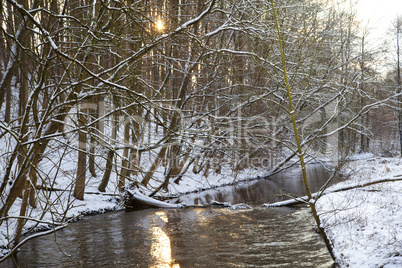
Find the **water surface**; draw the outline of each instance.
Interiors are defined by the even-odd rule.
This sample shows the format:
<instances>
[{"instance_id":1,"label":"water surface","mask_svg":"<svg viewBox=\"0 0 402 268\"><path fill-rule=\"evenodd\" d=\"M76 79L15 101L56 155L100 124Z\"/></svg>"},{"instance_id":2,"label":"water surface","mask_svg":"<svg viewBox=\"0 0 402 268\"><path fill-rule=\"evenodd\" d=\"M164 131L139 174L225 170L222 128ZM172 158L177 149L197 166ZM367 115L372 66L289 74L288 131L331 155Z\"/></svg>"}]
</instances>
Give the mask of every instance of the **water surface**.
<instances>
[{"instance_id":1,"label":"water surface","mask_svg":"<svg viewBox=\"0 0 402 268\"><path fill-rule=\"evenodd\" d=\"M304 188L298 171L292 171L269 179L250 182L212 192L197 193L180 197L182 201L207 204L211 199L234 203L247 203L252 205L250 209L234 210L226 208L147 209L136 211L122 211L86 217L81 221L72 224L67 228L52 234L28 241L21 249L14 260L10 259L0 265L2 267L331 267L333 263L321 238L313 230L312 217L306 208L266 208L255 205L284 198L280 194L287 193L303 195ZM325 181L328 174L319 169L309 169L312 188L319 188Z\"/></svg>"}]
</instances>

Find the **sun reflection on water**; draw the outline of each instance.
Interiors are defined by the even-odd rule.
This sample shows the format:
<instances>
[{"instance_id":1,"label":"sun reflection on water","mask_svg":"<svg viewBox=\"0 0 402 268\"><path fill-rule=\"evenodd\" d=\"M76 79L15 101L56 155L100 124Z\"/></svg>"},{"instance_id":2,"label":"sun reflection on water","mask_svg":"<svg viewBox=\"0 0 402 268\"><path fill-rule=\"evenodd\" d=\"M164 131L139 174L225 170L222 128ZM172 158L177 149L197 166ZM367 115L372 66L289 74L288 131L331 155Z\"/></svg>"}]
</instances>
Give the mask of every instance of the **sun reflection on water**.
<instances>
[{"instance_id":1,"label":"sun reflection on water","mask_svg":"<svg viewBox=\"0 0 402 268\"><path fill-rule=\"evenodd\" d=\"M152 236L151 255L156 259L156 264L149 267L168 268L166 267L173 268L180 268L180 265L174 262L174 260L172 257L172 253L170 239L166 234L162 228L157 226L151 227ZM161 211L154 213L167 224L168 222L168 218L165 212Z\"/></svg>"}]
</instances>

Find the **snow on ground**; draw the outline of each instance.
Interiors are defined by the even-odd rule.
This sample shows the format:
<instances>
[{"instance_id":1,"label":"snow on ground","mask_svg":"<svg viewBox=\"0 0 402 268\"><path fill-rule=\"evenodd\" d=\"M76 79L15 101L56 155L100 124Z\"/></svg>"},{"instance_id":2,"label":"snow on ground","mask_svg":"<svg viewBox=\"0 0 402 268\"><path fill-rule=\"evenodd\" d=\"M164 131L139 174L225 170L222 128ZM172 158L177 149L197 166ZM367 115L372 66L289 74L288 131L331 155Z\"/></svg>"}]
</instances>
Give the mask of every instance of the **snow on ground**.
<instances>
[{"instance_id":1,"label":"snow on ground","mask_svg":"<svg viewBox=\"0 0 402 268\"><path fill-rule=\"evenodd\" d=\"M341 267L402 267L402 181L388 182L342 192L332 193L324 196L317 202L317 208L321 216L322 223L330 239L333 243L336 257L340 263ZM402 179L402 158L379 158L371 157L350 162L344 170L349 179L339 184L346 185L360 182L365 182L381 178Z\"/></svg>"},{"instance_id":2,"label":"snow on ground","mask_svg":"<svg viewBox=\"0 0 402 268\"><path fill-rule=\"evenodd\" d=\"M229 167L223 167L220 174L209 174L206 179L203 173L195 174L191 172L185 174L179 184L171 183L168 188L169 188L169 195L172 195L194 191L200 189L206 189L224 185L226 185L241 181L250 179L254 179L258 177L262 177L266 176L267 172L265 170L261 171L255 168L247 168L241 171L237 172L232 171Z\"/></svg>"}]
</instances>

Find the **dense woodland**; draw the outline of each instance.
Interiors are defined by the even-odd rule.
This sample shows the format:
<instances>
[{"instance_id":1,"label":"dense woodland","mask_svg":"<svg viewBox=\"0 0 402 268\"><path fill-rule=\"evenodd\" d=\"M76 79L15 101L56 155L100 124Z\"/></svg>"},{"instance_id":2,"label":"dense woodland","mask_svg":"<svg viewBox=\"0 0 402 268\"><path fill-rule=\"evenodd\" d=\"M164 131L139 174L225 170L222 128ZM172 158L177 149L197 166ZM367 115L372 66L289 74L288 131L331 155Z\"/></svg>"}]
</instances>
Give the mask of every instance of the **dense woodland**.
<instances>
[{"instance_id":1,"label":"dense woodland","mask_svg":"<svg viewBox=\"0 0 402 268\"><path fill-rule=\"evenodd\" d=\"M362 152L397 154L399 149L400 89L400 72L396 58L389 61L386 74L379 72L378 64L383 61L383 51L366 43L368 34L358 22L354 9L346 3L321 0L285 0L281 1L257 0L216 0L204 1L182 0L115 1L111 0L8 0L1 1L0 12L1 29L0 36L0 224L9 224L11 210L17 208L20 217L9 237L10 247L17 245L24 227L33 210L40 207L45 213L61 203L66 211L74 199L85 199L85 188L89 178L97 178L99 192L105 192L112 183L118 189L139 184L153 195L165 191L170 183L179 183L185 173L219 174L224 166L240 171L251 166L276 172L290 163L297 154L290 115L295 114L304 154L309 159L329 159L341 163L351 154ZM273 4L277 10L294 110L289 110L281 53L272 12ZM53 198L59 191L72 192L69 199ZM70 182L61 190L57 181L61 177ZM59 211L55 221L62 222L68 219ZM393 29L395 40L399 38L399 27Z\"/></svg>"}]
</instances>

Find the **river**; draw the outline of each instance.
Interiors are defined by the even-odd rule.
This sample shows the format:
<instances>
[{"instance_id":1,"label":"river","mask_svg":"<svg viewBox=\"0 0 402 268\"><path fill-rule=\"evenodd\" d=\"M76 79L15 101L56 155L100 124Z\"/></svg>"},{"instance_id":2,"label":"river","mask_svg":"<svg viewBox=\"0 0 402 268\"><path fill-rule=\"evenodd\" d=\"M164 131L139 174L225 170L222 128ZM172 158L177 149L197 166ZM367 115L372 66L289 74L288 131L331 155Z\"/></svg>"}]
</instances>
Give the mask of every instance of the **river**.
<instances>
[{"instance_id":1,"label":"river","mask_svg":"<svg viewBox=\"0 0 402 268\"><path fill-rule=\"evenodd\" d=\"M180 197L180 202L184 201L188 204L197 204L208 203L208 199L236 203L248 203L251 207L236 210L224 207L215 208L149 209L134 211L121 211L86 217L82 220L58 232L28 241L21 249L14 260L10 259L0 265L2 267L332 267L333 262L321 238L313 230L313 223L311 215L306 207L290 208L265 208L258 205L265 202L278 200L279 193L303 194L303 189L298 171L293 170L268 179L257 180L223 189L210 190ZM309 174L313 188L318 188L323 184L328 173L320 167L309 168Z\"/></svg>"}]
</instances>

